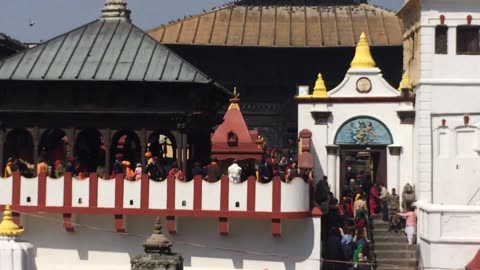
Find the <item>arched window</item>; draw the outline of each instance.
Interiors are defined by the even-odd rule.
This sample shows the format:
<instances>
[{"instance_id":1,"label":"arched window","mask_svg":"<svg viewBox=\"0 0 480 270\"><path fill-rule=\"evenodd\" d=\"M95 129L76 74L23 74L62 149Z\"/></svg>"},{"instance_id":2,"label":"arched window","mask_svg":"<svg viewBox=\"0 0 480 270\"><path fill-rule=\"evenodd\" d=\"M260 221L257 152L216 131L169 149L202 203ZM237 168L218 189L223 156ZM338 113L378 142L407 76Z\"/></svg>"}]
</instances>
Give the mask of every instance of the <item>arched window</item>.
<instances>
[{"instance_id":1,"label":"arched window","mask_svg":"<svg viewBox=\"0 0 480 270\"><path fill-rule=\"evenodd\" d=\"M227 144L232 147L234 146L238 146L238 137L236 133L232 131L230 131L227 136Z\"/></svg>"},{"instance_id":2,"label":"arched window","mask_svg":"<svg viewBox=\"0 0 480 270\"><path fill-rule=\"evenodd\" d=\"M176 153L177 149L176 143L174 138L172 134L166 131L155 131L149 138L147 147L146 151L151 152L153 156L157 156L158 158L162 158L168 161L173 162L177 157Z\"/></svg>"},{"instance_id":3,"label":"arched window","mask_svg":"<svg viewBox=\"0 0 480 270\"><path fill-rule=\"evenodd\" d=\"M141 151L140 141L136 133L132 131L128 130L118 131L112 138L111 151L111 164L115 159L116 154L121 154L123 155L122 159L130 162L132 170L137 163L141 163Z\"/></svg>"},{"instance_id":4,"label":"arched window","mask_svg":"<svg viewBox=\"0 0 480 270\"><path fill-rule=\"evenodd\" d=\"M98 130L94 129L86 129L78 133L74 148L74 154L76 169L77 174L81 171L85 174L96 172L100 169L105 166L105 151L102 147L102 134Z\"/></svg>"},{"instance_id":5,"label":"arched window","mask_svg":"<svg viewBox=\"0 0 480 270\"><path fill-rule=\"evenodd\" d=\"M27 130L23 129L14 129L7 134L4 146L4 164L7 164L8 160L11 158L16 161L17 169L21 172L23 176L28 177L32 177L35 175L33 161L34 157L33 144L33 138L31 134Z\"/></svg>"}]
</instances>

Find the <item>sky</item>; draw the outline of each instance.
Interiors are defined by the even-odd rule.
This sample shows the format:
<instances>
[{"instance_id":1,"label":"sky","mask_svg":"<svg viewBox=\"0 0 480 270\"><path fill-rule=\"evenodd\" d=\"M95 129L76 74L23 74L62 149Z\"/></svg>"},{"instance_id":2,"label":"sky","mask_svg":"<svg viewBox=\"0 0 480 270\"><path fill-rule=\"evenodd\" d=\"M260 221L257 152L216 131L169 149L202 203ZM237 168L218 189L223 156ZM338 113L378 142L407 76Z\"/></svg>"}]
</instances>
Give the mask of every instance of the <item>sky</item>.
<instances>
[{"instance_id":1,"label":"sky","mask_svg":"<svg viewBox=\"0 0 480 270\"><path fill-rule=\"evenodd\" d=\"M14 38L26 43L45 41L96 19L100 16L101 10L104 4L105 0L0 0L0 31ZM147 30L168 22L171 20L176 20L185 16L194 15L231 1L232 0L128 0L128 6L132 13L132 21L140 28ZM370 0L369 3L384 7L395 11L400 8L404 0ZM35 25L30 26L31 22Z\"/></svg>"}]
</instances>

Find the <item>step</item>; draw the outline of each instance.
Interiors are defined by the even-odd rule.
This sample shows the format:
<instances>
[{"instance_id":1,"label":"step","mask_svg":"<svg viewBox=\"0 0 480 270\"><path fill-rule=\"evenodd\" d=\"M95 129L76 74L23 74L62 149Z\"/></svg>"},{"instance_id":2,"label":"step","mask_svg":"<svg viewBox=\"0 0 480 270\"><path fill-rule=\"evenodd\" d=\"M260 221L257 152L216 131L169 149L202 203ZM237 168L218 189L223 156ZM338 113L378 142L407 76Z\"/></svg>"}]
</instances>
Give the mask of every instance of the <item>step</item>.
<instances>
[{"instance_id":1,"label":"step","mask_svg":"<svg viewBox=\"0 0 480 270\"><path fill-rule=\"evenodd\" d=\"M375 251L376 258L385 259L391 258L392 259L398 259L402 258L407 259L416 259L417 257L417 252L413 250L407 250L403 249L397 250L387 250L376 248Z\"/></svg>"},{"instance_id":2,"label":"step","mask_svg":"<svg viewBox=\"0 0 480 270\"><path fill-rule=\"evenodd\" d=\"M376 223L374 221L373 225L373 229L376 230L388 230L390 227L390 225L391 224L382 222Z\"/></svg>"},{"instance_id":3,"label":"step","mask_svg":"<svg viewBox=\"0 0 480 270\"><path fill-rule=\"evenodd\" d=\"M400 230L396 232L393 230L389 231L388 229L377 229L377 228L372 231L372 235L377 236L386 236L384 237L391 236L393 237L398 236L405 236L406 239L406 236L404 232L404 230Z\"/></svg>"},{"instance_id":4,"label":"step","mask_svg":"<svg viewBox=\"0 0 480 270\"><path fill-rule=\"evenodd\" d=\"M398 251L415 251L417 250L417 246L415 245L410 245L410 247L407 243L403 243L387 242L383 243L375 242L374 245L374 250L377 252L381 250Z\"/></svg>"},{"instance_id":5,"label":"step","mask_svg":"<svg viewBox=\"0 0 480 270\"><path fill-rule=\"evenodd\" d=\"M381 267L385 268L386 267L390 267L390 269L395 269L393 268L397 266L402 267L416 267L418 263L418 259L414 259L396 258L397 259L390 258L386 259L380 258L376 258L377 267Z\"/></svg>"},{"instance_id":6,"label":"step","mask_svg":"<svg viewBox=\"0 0 480 270\"><path fill-rule=\"evenodd\" d=\"M373 239L375 243L375 244L382 243L399 243L408 244L408 241L406 236L402 235L399 233L398 235L384 236L378 236L374 234L373 235Z\"/></svg>"}]
</instances>

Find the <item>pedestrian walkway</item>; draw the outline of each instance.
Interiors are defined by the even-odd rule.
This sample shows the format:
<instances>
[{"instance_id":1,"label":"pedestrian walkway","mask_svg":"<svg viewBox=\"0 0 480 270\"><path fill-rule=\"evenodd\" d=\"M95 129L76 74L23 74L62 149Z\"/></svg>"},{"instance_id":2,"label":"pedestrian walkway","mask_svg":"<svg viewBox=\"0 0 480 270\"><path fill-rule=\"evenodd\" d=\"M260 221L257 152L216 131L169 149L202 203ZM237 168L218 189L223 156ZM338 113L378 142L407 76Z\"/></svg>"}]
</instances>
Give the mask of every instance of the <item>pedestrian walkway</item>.
<instances>
[{"instance_id":1,"label":"pedestrian walkway","mask_svg":"<svg viewBox=\"0 0 480 270\"><path fill-rule=\"evenodd\" d=\"M417 269L418 262L417 249L417 245L408 246L407 238L403 230L396 232L392 231L388 231L389 227L389 223L383 221L381 215L371 215L373 227L372 233L374 253L376 258L377 270L385 270L389 269L404 270L413 270Z\"/></svg>"}]
</instances>

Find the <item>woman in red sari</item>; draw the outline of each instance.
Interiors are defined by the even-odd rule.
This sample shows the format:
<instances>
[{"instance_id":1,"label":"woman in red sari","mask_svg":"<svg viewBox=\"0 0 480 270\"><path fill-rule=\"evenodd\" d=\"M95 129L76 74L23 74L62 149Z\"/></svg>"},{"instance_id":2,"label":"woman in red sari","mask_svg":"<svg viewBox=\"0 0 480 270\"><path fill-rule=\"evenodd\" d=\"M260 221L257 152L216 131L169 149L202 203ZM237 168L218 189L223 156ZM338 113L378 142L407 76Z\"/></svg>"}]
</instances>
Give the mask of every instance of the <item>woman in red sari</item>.
<instances>
[{"instance_id":1,"label":"woman in red sari","mask_svg":"<svg viewBox=\"0 0 480 270\"><path fill-rule=\"evenodd\" d=\"M377 184L374 184L370 190L370 194L369 203L370 214L373 215L378 212L378 210L377 212L380 203L379 190L378 192Z\"/></svg>"}]
</instances>

